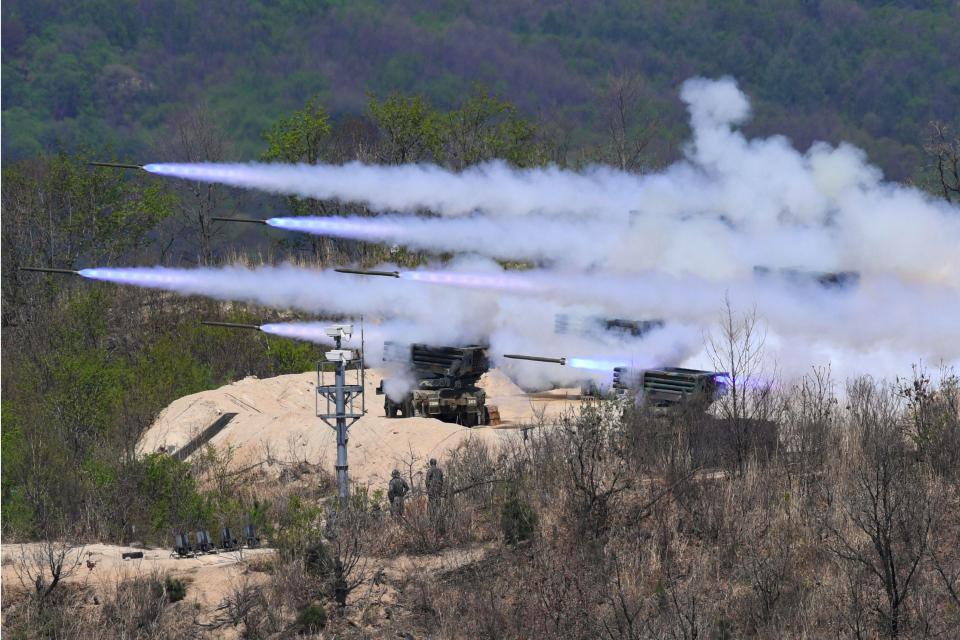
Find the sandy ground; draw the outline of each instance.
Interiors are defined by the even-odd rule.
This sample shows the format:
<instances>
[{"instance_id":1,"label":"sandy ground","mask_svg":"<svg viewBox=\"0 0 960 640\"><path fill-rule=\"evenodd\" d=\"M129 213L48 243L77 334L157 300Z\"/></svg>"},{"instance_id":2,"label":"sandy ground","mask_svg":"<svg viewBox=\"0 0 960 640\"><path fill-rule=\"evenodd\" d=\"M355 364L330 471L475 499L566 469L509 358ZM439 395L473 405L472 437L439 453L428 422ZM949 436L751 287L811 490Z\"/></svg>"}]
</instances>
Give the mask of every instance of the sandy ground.
<instances>
[{"instance_id":1,"label":"sandy ground","mask_svg":"<svg viewBox=\"0 0 960 640\"><path fill-rule=\"evenodd\" d=\"M264 379L247 378L217 389L186 396L171 403L142 438L139 448L142 453L155 451L160 447L181 447L225 412L239 414L210 442L215 446L233 448L235 465L246 465L265 459L268 455L284 461L304 460L332 467L335 457L335 432L315 416L316 372ZM390 419L385 416L382 397L374 394L382 375L377 369L367 369L365 378L366 414L351 427L348 454L351 480L363 484L380 485L386 483L393 468L406 468L414 457L419 468L431 457L442 459L447 451L474 437L495 445L520 435L517 427L535 421L540 413L548 420L579 404L578 390L563 389L537 394L526 394L503 374L495 370L489 371L479 383L487 391L487 403L498 407L502 422L499 426L466 428L428 418Z\"/></svg>"},{"instance_id":2,"label":"sandy ground","mask_svg":"<svg viewBox=\"0 0 960 640\"><path fill-rule=\"evenodd\" d=\"M83 584L94 589L95 593L106 594L121 580L147 575L155 571L183 579L188 583L187 594L188 600L196 602L206 609L216 606L248 570L246 562L252 559L268 557L275 552L271 549L245 549L241 552L228 552L183 558L173 557L169 548L149 549L137 549L104 544L92 544L76 548L69 553L65 566L73 566L79 559L79 564L63 582ZM4 544L2 548L2 575L4 586L16 590L23 588L20 577L24 561L44 552L44 543ZM143 559L123 560L122 553L127 551L143 551Z\"/></svg>"},{"instance_id":3,"label":"sandy ground","mask_svg":"<svg viewBox=\"0 0 960 640\"><path fill-rule=\"evenodd\" d=\"M186 602L191 606L187 609L196 624L208 625L223 615L217 611L231 592L243 585L265 584L271 576L254 565L270 558L275 552L271 549L248 549L243 551L176 559L165 549L136 549L144 552L144 559L123 561L120 554L133 548L91 543L73 550L70 555L72 571L62 583L86 586L87 605L93 606L107 602L120 582L156 572L183 580L187 585ZM368 557L361 560L358 570L364 577L364 583L351 597L352 608L347 614L353 625L373 633L391 626L390 618L409 608L401 606L398 590L412 577L428 575L437 576L481 560L490 553L494 545L487 543L448 549L429 555L402 555L390 558ZM17 570L23 559L44 551L43 543L3 544L3 585L5 596L32 587L22 584ZM239 638L239 628L228 625L217 630L217 637Z\"/></svg>"}]
</instances>

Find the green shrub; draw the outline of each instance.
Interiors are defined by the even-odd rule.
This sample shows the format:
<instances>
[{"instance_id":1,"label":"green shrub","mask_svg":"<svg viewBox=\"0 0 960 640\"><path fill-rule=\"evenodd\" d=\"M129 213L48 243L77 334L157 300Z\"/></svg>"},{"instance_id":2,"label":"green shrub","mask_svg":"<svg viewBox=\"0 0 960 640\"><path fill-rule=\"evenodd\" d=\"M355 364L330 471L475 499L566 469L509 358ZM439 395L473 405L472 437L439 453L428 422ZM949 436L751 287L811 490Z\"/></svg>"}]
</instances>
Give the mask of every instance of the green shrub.
<instances>
[{"instance_id":1,"label":"green shrub","mask_svg":"<svg viewBox=\"0 0 960 640\"><path fill-rule=\"evenodd\" d=\"M184 599L186 595L186 585L182 580L166 576L164 584L164 588L168 601L172 603L180 601Z\"/></svg>"},{"instance_id":2,"label":"green shrub","mask_svg":"<svg viewBox=\"0 0 960 640\"><path fill-rule=\"evenodd\" d=\"M531 539L535 530L537 522L537 516L532 507L519 496L515 488L510 487L501 510L501 528L505 541L513 546L519 542Z\"/></svg>"},{"instance_id":3,"label":"green shrub","mask_svg":"<svg viewBox=\"0 0 960 640\"><path fill-rule=\"evenodd\" d=\"M317 633L325 627L327 620L326 612L322 606L312 604L305 607L299 614L297 618L297 623L300 628L300 634L312 634Z\"/></svg>"}]
</instances>

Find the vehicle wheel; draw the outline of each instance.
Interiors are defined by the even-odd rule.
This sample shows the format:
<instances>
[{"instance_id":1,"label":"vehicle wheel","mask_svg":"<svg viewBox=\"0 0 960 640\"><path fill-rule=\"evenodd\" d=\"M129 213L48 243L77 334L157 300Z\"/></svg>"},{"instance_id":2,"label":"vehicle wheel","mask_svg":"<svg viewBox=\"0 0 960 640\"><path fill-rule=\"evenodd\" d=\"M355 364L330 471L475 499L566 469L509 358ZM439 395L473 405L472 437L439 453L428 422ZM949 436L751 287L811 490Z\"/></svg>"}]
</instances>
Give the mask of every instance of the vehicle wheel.
<instances>
[{"instance_id":1,"label":"vehicle wheel","mask_svg":"<svg viewBox=\"0 0 960 640\"><path fill-rule=\"evenodd\" d=\"M482 408L481 419L479 423L480 424L485 426L490 424L490 417L489 410L484 406Z\"/></svg>"},{"instance_id":2,"label":"vehicle wheel","mask_svg":"<svg viewBox=\"0 0 960 640\"><path fill-rule=\"evenodd\" d=\"M398 409L396 404L389 400L384 403L385 413L388 418L397 418Z\"/></svg>"}]
</instances>

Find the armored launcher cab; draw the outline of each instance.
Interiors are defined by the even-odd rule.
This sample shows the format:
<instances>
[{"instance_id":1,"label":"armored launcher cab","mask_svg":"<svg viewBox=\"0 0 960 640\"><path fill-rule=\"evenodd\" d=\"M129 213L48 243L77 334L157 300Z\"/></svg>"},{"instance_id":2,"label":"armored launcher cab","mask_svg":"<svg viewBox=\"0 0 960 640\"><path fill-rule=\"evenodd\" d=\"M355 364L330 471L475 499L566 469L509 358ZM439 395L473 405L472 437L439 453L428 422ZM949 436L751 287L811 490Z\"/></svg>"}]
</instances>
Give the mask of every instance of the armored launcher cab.
<instances>
[{"instance_id":1,"label":"armored launcher cab","mask_svg":"<svg viewBox=\"0 0 960 640\"><path fill-rule=\"evenodd\" d=\"M601 337L608 335L639 338L654 330L665 326L663 319L635 320L597 316L580 316L562 313L556 315L554 321L554 330L557 335L572 334L577 334L589 337Z\"/></svg>"},{"instance_id":2,"label":"armored launcher cab","mask_svg":"<svg viewBox=\"0 0 960 640\"><path fill-rule=\"evenodd\" d=\"M815 283L827 289L849 289L857 286L860 280L860 273L855 271L821 272L791 268L780 268L774 269L764 266L755 266L753 270L754 276L760 278L778 277L789 283L796 284Z\"/></svg>"},{"instance_id":3,"label":"armored launcher cab","mask_svg":"<svg viewBox=\"0 0 960 640\"><path fill-rule=\"evenodd\" d=\"M655 407L666 407L686 403L702 404L704 409L725 392L727 374L723 373L674 367L644 370L627 367L616 367L614 371L613 388L620 391L631 390L640 392L644 403Z\"/></svg>"},{"instance_id":4,"label":"armored launcher cab","mask_svg":"<svg viewBox=\"0 0 960 640\"><path fill-rule=\"evenodd\" d=\"M769 456L779 444L779 427L774 421L759 419L741 419L732 425L729 418L719 417L708 411L711 404L726 392L729 377L726 373L680 368L669 368L640 370L625 368L614 369L614 389L636 393L640 402L651 409L655 419L647 422L644 433L637 436L646 439L645 446L654 450L667 451L676 446L678 439L687 445L692 463L704 467L725 466L733 463L746 453Z\"/></svg>"},{"instance_id":5,"label":"armored launcher cab","mask_svg":"<svg viewBox=\"0 0 960 640\"><path fill-rule=\"evenodd\" d=\"M399 403L386 396L384 404L385 414L389 417L421 415L467 426L490 424L490 409L486 405L486 396L484 391L476 386L481 376L489 370L489 362L485 347L475 345L460 347L433 346L422 344L403 345L387 342L384 346L384 361L409 362L417 381L417 386ZM383 394L383 381L376 393Z\"/></svg>"}]
</instances>

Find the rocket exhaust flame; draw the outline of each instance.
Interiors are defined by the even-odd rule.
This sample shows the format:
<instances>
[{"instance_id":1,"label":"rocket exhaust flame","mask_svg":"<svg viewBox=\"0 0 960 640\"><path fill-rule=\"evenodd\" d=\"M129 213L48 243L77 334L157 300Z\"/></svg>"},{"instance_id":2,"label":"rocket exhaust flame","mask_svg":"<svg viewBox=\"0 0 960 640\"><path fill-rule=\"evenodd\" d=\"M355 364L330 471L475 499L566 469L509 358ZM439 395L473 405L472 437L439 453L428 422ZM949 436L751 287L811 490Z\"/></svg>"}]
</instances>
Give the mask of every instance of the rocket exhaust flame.
<instances>
[{"instance_id":1,"label":"rocket exhaust flame","mask_svg":"<svg viewBox=\"0 0 960 640\"><path fill-rule=\"evenodd\" d=\"M143 267L136 268L93 268L81 269L77 273L83 277L91 279L138 286L148 288L153 288L171 290L178 290L185 287L197 287L203 281L193 272L188 270L158 267L149 268Z\"/></svg>"},{"instance_id":2,"label":"rocket exhaust flame","mask_svg":"<svg viewBox=\"0 0 960 640\"><path fill-rule=\"evenodd\" d=\"M590 370L595 371L607 371L612 372L614 368L625 366L629 363L625 360L594 359L572 357L567 359L567 365L573 368Z\"/></svg>"},{"instance_id":3,"label":"rocket exhaust flame","mask_svg":"<svg viewBox=\"0 0 960 640\"><path fill-rule=\"evenodd\" d=\"M525 259L560 261L581 265L594 264L604 247L614 247L625 230L623 226L610 222L600 226L586 221L559 222L544 216L503 219L475 216L459 219L431 218L415 215L384 214L373 218L365 216L291 217L270 218L264 223L275 228L324 236L400 245L414 250L460 252L512 260Z\"/></svg>"},{"instance_id":4,"label":"rocket exhaust flame","mask_svg":"<svg viewBox=\"0 0 960 640\"><path fill-rule=\"evenodd\" d=\"M281 337L328 345L334 345L334 340L325 332L330 323L312 322L297 322L267 323L262 325L202 320L201 324L215 327L258 331Z\"/></svg>"},{"instance_id":5,"label":"rocket exhaust flame","mask_svg":"<svg viewBox=\"0 0 960 640\"><path fill-rule=\"evenodd\" d=\"M587 358L567 357L549 357L513 354L504 354L503 358L557 364L573 368L597 371L608 371L612 372L614 368L625 365L626 361L622 360L591 359Z\"/></svg>"},{"instance_id":6,"label":"rocket exhaust flame","mask_svg":"<svg viewBox=\"0 0 960 640\"><path fill-rule=\"evenodd\" d=\"M401 225L386 223L376 218L346 217L279 217L267 219L265 223L273 227L288 230L326 236L374 241L399 241L409 235Z\"/></svg>"},{"instance_id":7,"label":"rocket exhaust flame","mask_svg":"<svg viewBox=\"0 0 960 640\"><path fill-rule=\"evenodd\" d=\"M324 332L330 323L310 322L288 322L286 323L278 323L264 324L259 328L264 332L283 337L302 340L320 344L333 344L333 339Z\"/></svg>"}]
</instances>

